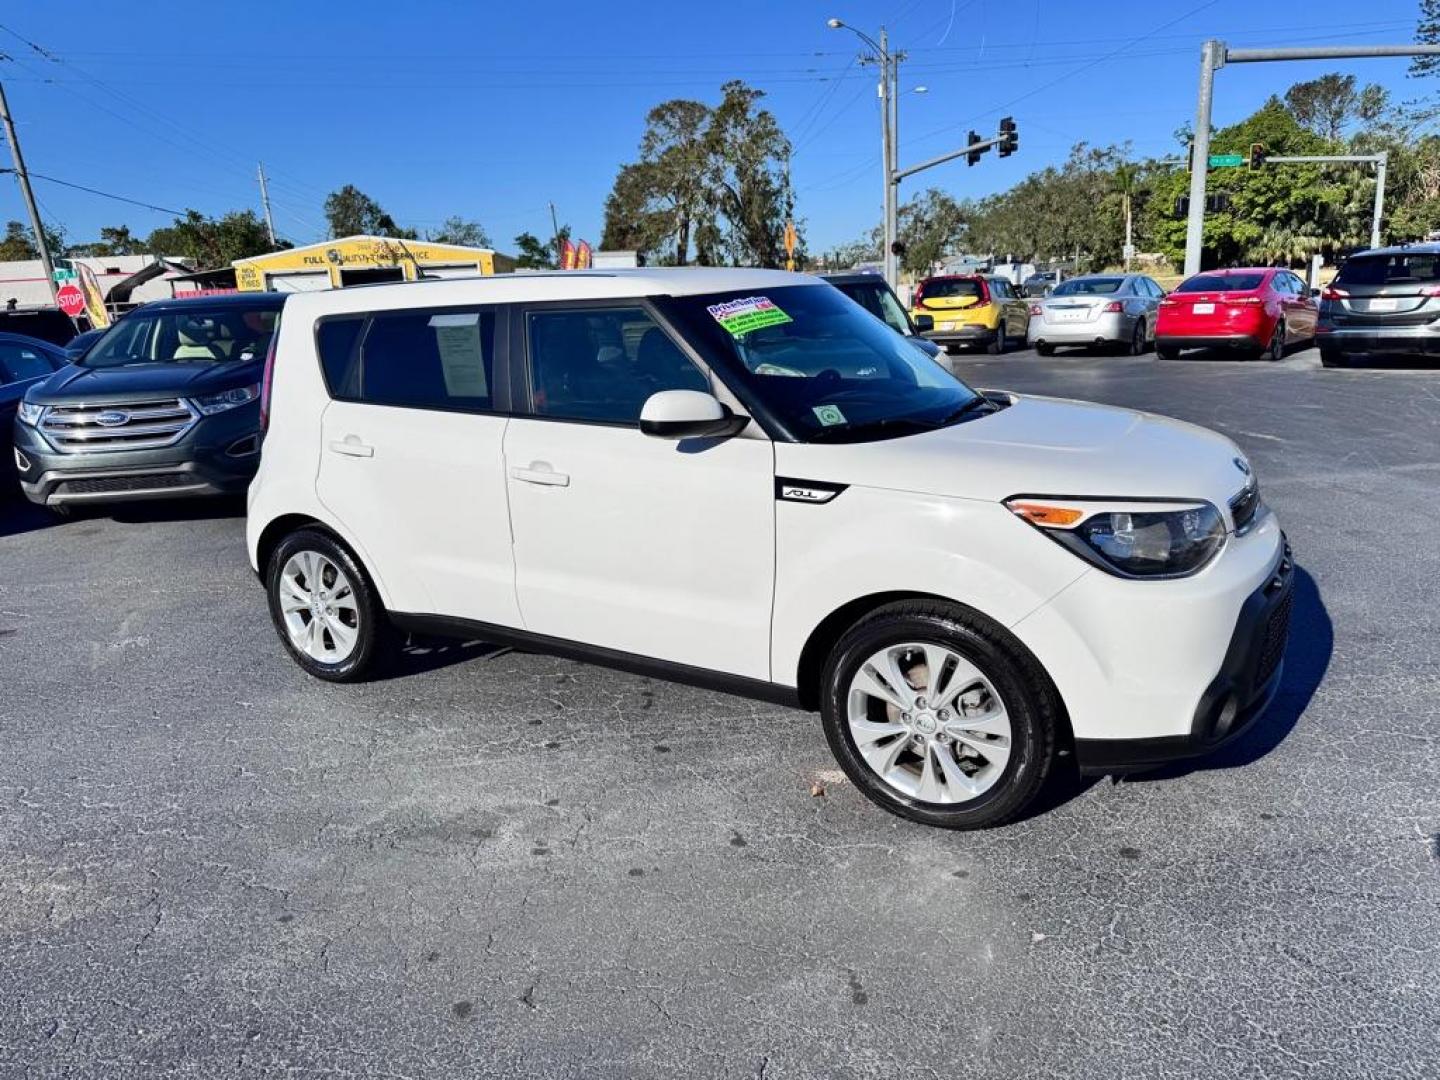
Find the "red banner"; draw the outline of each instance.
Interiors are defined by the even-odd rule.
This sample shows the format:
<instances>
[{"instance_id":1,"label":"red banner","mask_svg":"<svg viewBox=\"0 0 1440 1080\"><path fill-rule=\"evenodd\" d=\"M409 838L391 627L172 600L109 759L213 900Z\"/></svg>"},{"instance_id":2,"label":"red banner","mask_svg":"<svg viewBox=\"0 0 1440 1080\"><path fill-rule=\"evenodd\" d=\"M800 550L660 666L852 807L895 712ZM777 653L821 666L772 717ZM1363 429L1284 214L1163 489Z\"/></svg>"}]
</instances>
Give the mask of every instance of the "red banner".
<instances>
[{"instance_id":1,"label":"red banner","mask_svg":"<svg viewBox=\"0 0 1440 1080\"><path fill-rule=\"evenodd\" d=\"M576 268L576 248L567 237L563 242L561 250L560 269L565 270L571 270Z\"/></svg>"}]
</instances>

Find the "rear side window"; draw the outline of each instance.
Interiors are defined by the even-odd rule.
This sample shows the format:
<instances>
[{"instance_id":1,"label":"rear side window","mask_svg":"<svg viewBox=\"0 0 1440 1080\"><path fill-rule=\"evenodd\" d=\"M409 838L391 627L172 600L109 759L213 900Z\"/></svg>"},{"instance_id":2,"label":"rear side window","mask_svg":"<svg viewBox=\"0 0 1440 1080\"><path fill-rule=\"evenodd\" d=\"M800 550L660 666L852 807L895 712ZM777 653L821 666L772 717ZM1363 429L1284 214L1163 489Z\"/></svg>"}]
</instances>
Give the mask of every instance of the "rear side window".
<instances>
[{"instance_id":1,"label":"rear side window","mask_svg":"<svg viewBox=\"0 0 1440 1080\"><path fill-rule=\"evenodd\" d=\"M360 393L358 355L357 346L365 320L363 315L351 318L331 319L321 322L316 331L316 340L325 380L332 396L350 399L358 398Z\"/></svg>"},{"instance_id":2,"label":"rear side window","mask_svg":"<svg viewBox=\"0 0 1440 1080\"><path fill-rule=\"evenodd\" d=\"M1247 291L1257 289L1263 280L1263 274L1247 273L1216 273L1196 276L1181 283L1175 291L1183 293L1223 291Z\"/></svg>"},{"instance_id":3,"label":"rear side window","mask_svg":"<svg viewBox=\"0 0 1440 1080\"><path fill-rule=\"evenodd\" d=\"M326 381L334 398L387 406L452 411L487 412L493 409L495 318L494 308L464 311L411 310L376 314L366 318L326 320L317 329L317 344Z\"/></svg>"},{"instance_id":4,"label":"rear side window","mask_svg":"<svg viewBox=\"0 0 1440 1080\"><path fill-rule=\"evenodd\" d=\"M926 299L971 298L979 299L983 296L984 291L979 281L972 279L931 279L922 282L922 295Z\"/></svg>"},{"instance_id":5,"label":"rear side window","mask_svg":"<svg viewBox=\"0 0 1440 1080\"><path fill-rule=\"evenodd\" d=\"M1363 256L1351 258L1345 262L1335 280L1336 284L1367 286L1382 286L1396 284L1432 283L1440 281L1440 255L1417 252L1378 256Z\"/></svg>"}]
</instances>

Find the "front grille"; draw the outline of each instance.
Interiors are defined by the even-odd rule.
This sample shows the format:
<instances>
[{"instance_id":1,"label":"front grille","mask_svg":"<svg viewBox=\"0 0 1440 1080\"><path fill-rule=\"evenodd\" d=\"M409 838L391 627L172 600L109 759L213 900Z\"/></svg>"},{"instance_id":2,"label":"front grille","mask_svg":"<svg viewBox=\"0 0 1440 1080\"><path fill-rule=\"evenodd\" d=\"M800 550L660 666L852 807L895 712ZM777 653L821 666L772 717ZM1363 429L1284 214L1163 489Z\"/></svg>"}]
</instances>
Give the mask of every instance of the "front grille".
<instances>
[{"instance_id":1,"label":"front grille","mask_svg":"<svg viewBox=\"0 0 1440 1080\"><path fill-rule=\"evenodd\" d=\"M1255 519L1261 504L1257 482L1252 481L1247 487L1230 500L1229 505L1234 523L1234 529L1237 534L1243 534Z\"/></svg>"},{"instance_id":2,"label":"front grille","mask_svg":"<svg viewBox=\"0 0 1440 1080\"><path fill-rule=\"evenodd\" d=\"M198 416L183 398L121 403L104 403L90 402L48 406L40 424L41 432L57 450L68 453L149 449L167 446L177 441L194 425Z\"/></svg>"},{"instance_id":3,"label":"front grille","mask_svg":"<svg viewBox=\"0 0 1440 1080\"><path fill-rule=\"evenodd\" d=\"M1270 614L1263 636L1257 668L1255 682L1257 687L1262 686L1273 674L1283 657L1288 638L1293 602L1293 590L1287 592Z\"/></svg>"},{"instance_id":4,"label":"front grille","mask_svg":"<svg viewBox=\"0 0 1440 1080\"><path fill-rule=\"evenodd\" d=\"M110 494L142 491L171 489L194 486L197 482L196 476L185 473L157 473L121 476L116 476L66 480L57 485L56 494L63 495L98 494Z\"/></svg>"}]
</instances>

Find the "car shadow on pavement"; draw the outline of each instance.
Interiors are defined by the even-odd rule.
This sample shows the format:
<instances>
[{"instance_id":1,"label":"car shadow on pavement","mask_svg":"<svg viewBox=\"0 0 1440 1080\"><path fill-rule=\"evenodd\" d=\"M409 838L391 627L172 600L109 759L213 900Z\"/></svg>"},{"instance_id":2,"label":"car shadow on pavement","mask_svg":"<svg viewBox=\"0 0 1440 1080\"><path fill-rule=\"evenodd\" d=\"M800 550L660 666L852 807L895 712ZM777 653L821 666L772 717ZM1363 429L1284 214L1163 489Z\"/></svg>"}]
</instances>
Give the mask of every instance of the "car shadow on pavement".
<instances>
[{"instance_id":1,"label":"car shadow on pavement","mask_svg":"<svg viewBox=\"0 0 1440 1080\"><path fill-rule=\"evenodd\" d=\"M243 518L246 511L243 495L231 497L108 504L77 508L70 517L61 517L22 498L11 498L0 501L0 538L80 523L107 519L124 524L142 524Z\"/></svg>"},{"instance_id":2,"label":"car shadow on pavement","mask_svg":"<svg viewBox=\"0 0 1440 1080\"><path fill-rule=\"evenodd\" d=\"M387 681L423 674L476 659L494 659L512 650L507 647L480 640L462 640L432 637L420 634L407 634L402 637L401 644L375 674L372 681Z\"/></svg>"},{"instance_id":3,"label":"car shadow on pavement","mask_svg":"<svg viewBox=\"0 0 1440 1080\"><path fill-rule=\"evenodd\" d=\"M1290 635L1284 657L1284 668L1279 689L1270 706L1248 731L1232 743L1206 757L1127 777L1129 782L1171 779L1195 771L1238 768L1251 764L1277 748L1295 727L1321 684L1330 664L1334 643L1333 625L1315 580L1304 568L1296 566Z\"/></svg>"}]
</instances>

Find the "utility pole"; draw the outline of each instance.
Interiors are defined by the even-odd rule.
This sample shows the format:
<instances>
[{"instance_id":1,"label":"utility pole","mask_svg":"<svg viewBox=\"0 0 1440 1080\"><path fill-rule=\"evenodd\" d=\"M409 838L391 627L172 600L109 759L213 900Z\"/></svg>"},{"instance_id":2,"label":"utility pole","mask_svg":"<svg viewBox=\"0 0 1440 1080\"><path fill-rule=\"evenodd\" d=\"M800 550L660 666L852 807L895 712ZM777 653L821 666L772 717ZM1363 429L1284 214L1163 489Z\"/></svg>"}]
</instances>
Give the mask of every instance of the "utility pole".
<instances>
[{"instance_id":1,"label":"utility pole","mask_svg":"<svg viewBox=\"0 0 1440 1080\"><path fill-rule=\"evenodd\" d=\"M261 195L269 242L272 249L277 246L277 241L269 199L266 178L263 169L263 163L257 163L257 170Z\"/></svg>"},{"instance_id":2,"label":"utility pole","mask_svg":"<svg viewBox=\"0 0 1440 1080\"><path fill-rule=\"evenodd\" d=\"M555 256L555 265L557 269L561 267L561 257L562 259L560 232L558 226L558 220L555 207L553 201L548 204L552 220L553 241Z\"/></svg>"},{"instance_id":3,"label":"utility pole","mask_svg":"<svg viewBox=\"0 0 1440 1080\"><path fill-rule=\"evenodd\" d=\"M1184 270L1186 276L1199 272L1201 262L1214 78L1216 71L1228 64L1327 59L1344 59L1440 55L1440 45L1422 45L1332 46L1264 49L1229 49L1223 42L1211 39L1203 43L1192 161ZM1382 195L1377 190L1377 205L1383 210ZM1378 245L1378 229L1371 235ZM1377 165L1378 178L1383 180L1383 172Z\"/></svg>"},{"instance_id":4,"label":"utility pole","mask_svg":"<svg viewBox=\"0 0 1440 1080\"><path fill-rule=\"evenodd\" d=\"M15 173L29 214L37 248L53 301L57 293L57 284L54 277L54 267L43 226L34 197L21 149L4 92L3 83L0 83L0 117L10 149Z\"/></svg>"}]
</instances>

